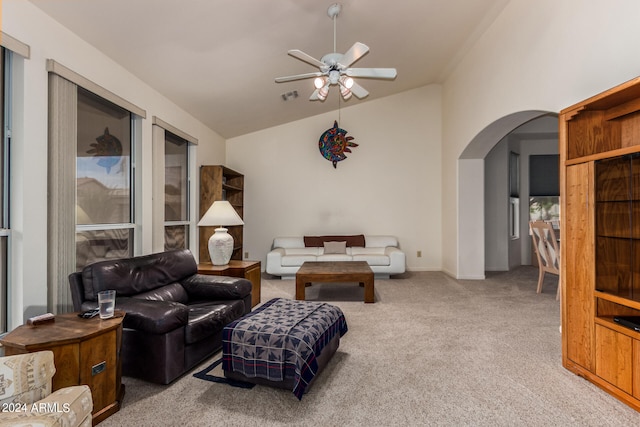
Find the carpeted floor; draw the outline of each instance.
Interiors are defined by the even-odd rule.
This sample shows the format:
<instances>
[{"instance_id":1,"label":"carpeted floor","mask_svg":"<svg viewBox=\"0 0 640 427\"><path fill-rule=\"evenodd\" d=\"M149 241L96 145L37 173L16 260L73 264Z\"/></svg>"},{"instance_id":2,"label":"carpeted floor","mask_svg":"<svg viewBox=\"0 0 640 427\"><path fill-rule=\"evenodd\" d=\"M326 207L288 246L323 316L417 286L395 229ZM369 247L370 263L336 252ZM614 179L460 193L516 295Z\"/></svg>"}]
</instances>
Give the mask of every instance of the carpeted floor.
<instances>
[{"instance_id":1,"label":"carpeted floor","mask_svg":"<svg viewBox=\"0 0 640 427\"><path fill-rule=\"evenodd\" d=\"M125 377L126 391L123 408L99 426L304 426L397 426L418 425L453 426L640 426L640 414L561 366L561 343L559 329L559 304L555 299L557 277L549 276L545 282L544 293L536 294L537 268L522 267L511 272L489 273L485 281L459 281L439 272L407 273L399 278L375 281L376 304L363 304L363 289L354 284L316 284L307 289L307 299L330 302L343 309L349 328L329 366L318 378L310 392L300 402L289 391L257 386L252 389L242 389L193 378L192 373L204 368L220 355L215 356L169 386L160 386ZM295 298L294 280L262 279L262 301L277 297Z\"/></svg>"}]
</instances>

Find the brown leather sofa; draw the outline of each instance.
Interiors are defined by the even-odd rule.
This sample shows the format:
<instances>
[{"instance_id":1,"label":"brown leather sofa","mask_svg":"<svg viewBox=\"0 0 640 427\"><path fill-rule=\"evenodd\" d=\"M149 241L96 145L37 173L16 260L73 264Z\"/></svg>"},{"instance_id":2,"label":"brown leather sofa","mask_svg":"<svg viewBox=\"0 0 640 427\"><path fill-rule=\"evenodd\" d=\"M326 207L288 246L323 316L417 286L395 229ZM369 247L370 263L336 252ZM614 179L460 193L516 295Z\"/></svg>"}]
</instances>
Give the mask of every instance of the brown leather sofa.
<instances>
[{"instance_id":1,"label":"brown leather sofa","mask_svg":"<svg viewBox=\"0 0 640 427\"><path fill-rule=\"evenodd\" d=\"M125 311L121 355L123 375L134 377L155 383L168 384L220 349L222 342L222 331L225 325L251 311L251 282L245 279L220 276L197 275L197 265L190 250L174 250L165 252L131 258L103 261L88 265L80 272L72 273L69 277L74 310L83 311L97 307L97 293L102 290L116 289L116 309Z\"/></svg>"}]
</instances>

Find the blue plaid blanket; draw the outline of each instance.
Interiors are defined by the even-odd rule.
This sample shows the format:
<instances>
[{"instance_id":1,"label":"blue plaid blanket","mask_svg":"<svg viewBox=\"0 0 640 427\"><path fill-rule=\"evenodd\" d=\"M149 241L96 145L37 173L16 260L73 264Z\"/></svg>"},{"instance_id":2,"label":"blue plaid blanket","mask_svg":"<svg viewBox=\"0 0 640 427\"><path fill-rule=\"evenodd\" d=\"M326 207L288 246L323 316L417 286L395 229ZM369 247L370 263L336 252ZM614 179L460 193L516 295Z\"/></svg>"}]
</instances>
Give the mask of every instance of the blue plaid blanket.
<instances>
[{"instance_id":1,"label":"blue plaid blanket","mask_svg":"<svg viewBox=\"0 0 640 427\"><path fill-rule=\"evenodd\" d=\"M223 357L222 366L225 371L240 373L250 378L258 377L274 381L281 381L285 378L294 378L293 394L300 400L307 386L318 372L317 356L336 334L344 335L348 330L346 321L342 312L339 308L331 304L275 298L265 303L256 310L229 324L223 330Z\"/></svg>"}]
</instances>

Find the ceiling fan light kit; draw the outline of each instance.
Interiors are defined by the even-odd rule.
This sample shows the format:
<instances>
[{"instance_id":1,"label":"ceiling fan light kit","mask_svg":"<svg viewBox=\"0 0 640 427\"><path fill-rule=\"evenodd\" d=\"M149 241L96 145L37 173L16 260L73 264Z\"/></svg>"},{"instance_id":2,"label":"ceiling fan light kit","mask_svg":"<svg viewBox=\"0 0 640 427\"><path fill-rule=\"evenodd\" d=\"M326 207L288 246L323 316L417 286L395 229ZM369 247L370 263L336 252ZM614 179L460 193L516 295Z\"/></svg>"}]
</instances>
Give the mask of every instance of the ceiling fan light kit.
<instances>
[{"instance_id":1,"label":"ceiling fan light kit","mask_svg":"<svg viewBox=\"0 0 640 427\"><path fill-rule=\"evenodd\" d=\"M293 57L316 67L320 71L275 78L276 83L280 83L310 78L314 78L314 90L309 99L314 100L324 101L328 94L330 85L339 85L340 91L344 100L349 99L352 94L361 99L369 95L368 91L354 81L353 77L380 79L395 79L397 73L395 68L351 68L349 67L369 52L369 47L357 41L345 54L336 53L336 19L343 7L338 3L330 5L327 11L328 16L333 20L334 32L334 52L325 55L319 60L297 49L289 50L288 54Z\"/></svg>"}]
</instances>

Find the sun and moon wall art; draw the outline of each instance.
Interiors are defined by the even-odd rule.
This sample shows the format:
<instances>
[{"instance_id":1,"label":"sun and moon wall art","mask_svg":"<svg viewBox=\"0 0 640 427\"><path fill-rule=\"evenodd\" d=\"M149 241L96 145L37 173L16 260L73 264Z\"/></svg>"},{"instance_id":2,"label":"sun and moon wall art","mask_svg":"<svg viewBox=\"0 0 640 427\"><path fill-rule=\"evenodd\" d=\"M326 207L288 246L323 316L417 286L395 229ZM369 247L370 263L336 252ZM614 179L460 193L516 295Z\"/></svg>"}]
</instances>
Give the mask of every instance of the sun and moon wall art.
<instances>
[{"instance_id":1,"label":"sun and moon wall art","mask_svg":"<svg viewBox=\"0 0 640 427\"><path fill-rule=\"evenodd\" d=\"M356 147L359 145L353 142L354 137L350 136L346 136L347 131L339 127L337 121L334 121L334 125L322 134L319 140L319 150L324 158L332 162L334 168L336 168L338 162L347 158L346 153L352 153L350 147Z\"/></svg>"}]
</instances>

